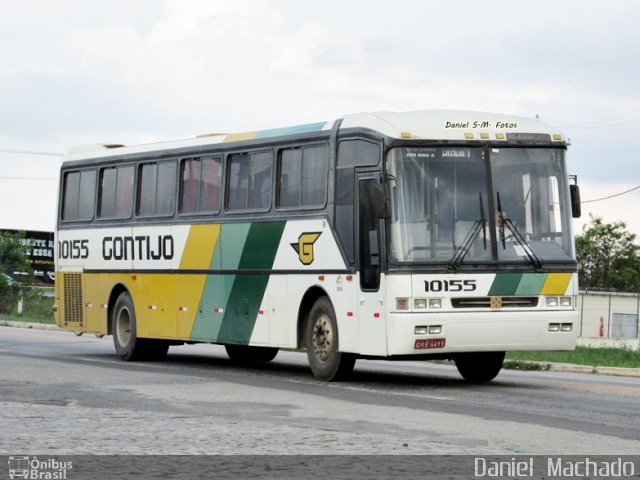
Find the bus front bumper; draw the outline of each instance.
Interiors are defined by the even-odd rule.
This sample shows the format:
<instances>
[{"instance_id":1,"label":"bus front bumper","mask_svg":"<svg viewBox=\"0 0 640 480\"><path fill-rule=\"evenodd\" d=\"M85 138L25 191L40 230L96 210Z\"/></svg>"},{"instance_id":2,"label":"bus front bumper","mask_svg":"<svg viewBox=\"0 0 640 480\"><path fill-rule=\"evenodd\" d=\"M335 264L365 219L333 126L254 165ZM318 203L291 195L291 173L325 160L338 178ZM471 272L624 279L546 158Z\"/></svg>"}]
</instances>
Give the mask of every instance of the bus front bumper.
<instances>
[{"instance_id":1,"label":"bus front bumper","mask_svg":"<svg viewBox=\"0 0 640 480\"><path fill-rule=\"evenodd\" d=\"M532 312L512 311L490 312L403 313L390 313L388 319L388 355L412 355L437 354L455 352L502 351L519 350L571 350L575 348L579 326L579 313L573 309L565 311L540 311Z\"/></svg>"}]
</instances>

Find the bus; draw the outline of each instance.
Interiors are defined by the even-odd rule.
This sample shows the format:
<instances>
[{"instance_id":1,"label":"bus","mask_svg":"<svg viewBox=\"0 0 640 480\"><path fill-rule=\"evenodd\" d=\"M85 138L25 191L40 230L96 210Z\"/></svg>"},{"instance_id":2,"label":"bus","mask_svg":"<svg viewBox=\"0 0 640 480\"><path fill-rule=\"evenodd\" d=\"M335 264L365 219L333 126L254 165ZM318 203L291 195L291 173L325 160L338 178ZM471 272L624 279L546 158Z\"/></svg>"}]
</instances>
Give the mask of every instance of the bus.
<instances>
[{"instance_id":1,"label":"bus","mask_svg":"<svg viewBox=\"0 0 640 480\"><path fill-rule=\"evenodd\" d=\"M112 335L117 356L125 361L164 359L170 346L197 343L223 344L230 359L241 362L271 361L281 349L306 349L309 366L316 378L327 381L348 378L357 359L421 360L452 359L465 381L488 382L499 373L508 350L573 350L577 334L577 267L571 221L580 214L579 189L565 171L566 137L540 120L492 113L436 110L353 114L332 121L243 133L201 135L190 139L135 146L89 145L70 149L61 168L56 237L56 291L54 308L58 325L73 332Z\"/></svg>"}]
</instances>

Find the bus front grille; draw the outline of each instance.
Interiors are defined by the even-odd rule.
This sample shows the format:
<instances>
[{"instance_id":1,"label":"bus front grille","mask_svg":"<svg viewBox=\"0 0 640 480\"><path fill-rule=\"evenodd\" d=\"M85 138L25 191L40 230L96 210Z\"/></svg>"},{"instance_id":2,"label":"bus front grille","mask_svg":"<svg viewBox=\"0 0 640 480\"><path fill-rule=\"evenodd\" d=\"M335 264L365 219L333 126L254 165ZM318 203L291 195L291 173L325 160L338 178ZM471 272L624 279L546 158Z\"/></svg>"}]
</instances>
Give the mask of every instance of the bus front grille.
<instances>
[{"instance_id":1,"label":"bus front grille","mask_svg":"<svg viewBox=\"0 0 640 480\"><path fill-rule=\"evenodd\" d=\"M535 308L538 304L538 297L512 296L506 296L502 297L474 297L452 298L452 308L479 309L489 309L512 308Z\"/></svg>"},{"instance_id":2,"label":"bus front grille","mask_svg":"<svg viewBox=\"0 0 640 480\"><path fill-rule=\"evenodd\" d=\"M76 325L81 326L84 324L83 317L83 304L82 281L82 274L78 273L64 273L63 276L64 300L64 325Z\"/></svg>"}]
</instances>

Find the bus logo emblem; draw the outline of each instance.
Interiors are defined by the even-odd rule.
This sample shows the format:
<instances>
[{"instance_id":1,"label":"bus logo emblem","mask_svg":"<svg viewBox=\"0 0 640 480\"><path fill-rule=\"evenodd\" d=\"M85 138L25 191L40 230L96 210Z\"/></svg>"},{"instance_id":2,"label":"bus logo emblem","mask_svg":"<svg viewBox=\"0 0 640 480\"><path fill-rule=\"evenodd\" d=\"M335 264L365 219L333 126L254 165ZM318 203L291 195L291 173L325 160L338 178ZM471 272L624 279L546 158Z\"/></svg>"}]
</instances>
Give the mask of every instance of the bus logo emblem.
<instances>
[{"instance_id":1,"label":"bus logo emblem","mask_svg":"<svg viewBox=\"0 0 640 480\"><path fill-rule=\"evenodd\" d=\"M313 263L314 259L314 250L313 246L317 239L318 239L322 232L305 232L300 235L297 243L292 243L290 244L293 248L298 254L300 262L304 265L309 265Z\"/></svg>"},{"instance_id":2,"label":"bus logo emblem","mask_svg":"<svg viewBox=\"0 0 640 480\"><path fill-rule=\"evenodd\" d=\"M493 296L491 297L490 298L490 308L493 309L501 309L503 306L503 301L502 297L498 296Z\"/></svg>"}]
</instances>

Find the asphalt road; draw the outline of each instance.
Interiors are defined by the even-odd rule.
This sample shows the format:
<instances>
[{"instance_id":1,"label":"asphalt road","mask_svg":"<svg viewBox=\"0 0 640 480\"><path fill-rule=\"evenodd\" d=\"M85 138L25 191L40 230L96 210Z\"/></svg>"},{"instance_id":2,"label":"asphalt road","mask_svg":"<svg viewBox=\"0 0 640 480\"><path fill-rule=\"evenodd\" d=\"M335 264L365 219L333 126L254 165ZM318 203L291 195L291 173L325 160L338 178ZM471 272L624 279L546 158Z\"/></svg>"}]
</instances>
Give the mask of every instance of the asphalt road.
<instances>
[{"instance_id":1,"label":"asphalt road","mask_svg":"<svg viewBox=\"0 0 640 480\"><path fill-rule=\"evenodd\" d=\"M242 366L232 364L221 347L210 345L171 347L167 361L156 363L123 363L115 357L111 337L77 336L66 332L0 327L0 455L40 453L51 455L105 454L338 454L619 455L640 453L640 382L633 378L568 373L503 371L491 384L477 386L464 383L453 365L422 362L358 361L351 382L323 383L311 376L304 353L282 352L269 364Z\"/></svg>"}]
</instances>

